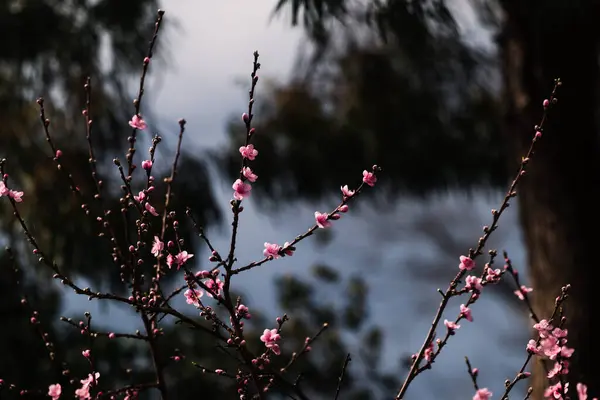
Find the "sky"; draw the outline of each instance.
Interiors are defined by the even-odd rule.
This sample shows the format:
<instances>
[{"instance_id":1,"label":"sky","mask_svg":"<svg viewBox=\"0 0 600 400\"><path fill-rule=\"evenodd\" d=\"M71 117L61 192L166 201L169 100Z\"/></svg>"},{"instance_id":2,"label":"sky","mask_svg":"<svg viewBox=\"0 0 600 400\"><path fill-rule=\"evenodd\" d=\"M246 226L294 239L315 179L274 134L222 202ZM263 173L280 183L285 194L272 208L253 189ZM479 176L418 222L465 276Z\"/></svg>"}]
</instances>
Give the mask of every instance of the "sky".
<instances>
[{"instance_id":1,"label":"sky","mask_svg":"<svg viewBox=\"0 0 600 400\"><path fill-rule=\"evenodd\" d=\"M326 246L303 241L293 257L269 263L244 275L244 279L235 283L246 295L246 304L265 309L272 319L286 311L277 309L272 281L275 277L293 274L305 277L314 263L325 263L337 269L346 277L356 274L369 284L369 320L381 325L386 333L384 367L396 369L400 356L418 351L440 298L435 289L446 285L455 272L461 252L476 245L483 225L490 222L490 208L497 208L502 198L499 194L481 195L469 198L458 193L417 204L409 199L398 199L396 206L383 212L365 205L334 224L332 241ZM269 19L274 1L225 0L212 2L193 0L171 0L163 2L168 39L159 38L158 50L168 61L168 68L155 63L145 91L146 106L153 110L149 125L159 130L162 136L176 135L178 118L187 119L186 150L200 153L207 149L215 149L226 144L225 125L230 115L240 115L247 107L247 92L253 52L258 49L262 66L256 97L257 103L265 93L263 80L287 80L293 70L299 47L304 41L301 30L289 28L289 17ZM526 328L521 319L491 294L474 306L475 325L465 323L438 361L429 378L417 380L408 398L433 398L441 393L456 393L456 399L468 397L472 390L464 364L466 354L481 371L481 383L497 392L503 387L503 381L516 372L525 354L507 343ZM278 214L256 209L251 198L245 205L240 224L238 258L242 264L262 258L263 242L282 243L307 230L314 222L314 210L329 210L336 205L326 202L283 208ZM122 326L136 326L129 310L117 307L100 308L97 303L69 295L65 305L65 315L91 310L97 320L110 319ZM492 245L511 250L515 265L524 265L524 254L516 217L517 208L511 208ZM213 172L214 188L226 219L222 227L208 232L217 248L228 246L228 203L231 197L231 182L225 181ZM455 239L457 248L453 255L442 254L433 238L406 230L415 221L426 221L430 230L448 230ZM425 280L416 280L414 276L428 271L414 271L429 263L448 264L448 273ZM461 11L467 31L472 32L472 16L467 9ZM484 34L472 35L478 44L487 46ZM455 318L459 303L453 305L448 318ZM439 218L431 218L431 209L439 210ZM179 307L190 307L180 300ZM428 379L434 379L437 385L431 385Z\"/></svg>"}]
</instances>

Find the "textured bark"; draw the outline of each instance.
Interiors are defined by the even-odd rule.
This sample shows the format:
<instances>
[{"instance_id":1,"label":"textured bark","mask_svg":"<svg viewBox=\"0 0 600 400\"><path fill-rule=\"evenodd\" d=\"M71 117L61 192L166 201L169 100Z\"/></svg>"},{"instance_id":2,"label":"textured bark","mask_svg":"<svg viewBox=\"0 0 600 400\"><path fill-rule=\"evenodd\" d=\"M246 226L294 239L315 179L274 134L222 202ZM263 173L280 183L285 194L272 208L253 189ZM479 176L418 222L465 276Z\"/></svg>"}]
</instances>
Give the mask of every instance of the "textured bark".
<instances>
[{"instance_id":1,"label":"textured bark","mask_svg":"<svg viewBox=\"0 0 600 400\"><path fill-rule=\"evenodd\" d=\"M571 395L576 399L575 384L580 381L587 384L591 395L600 396L600 346L594 339L593 321L598 317L599 294L598 279L600 266L595 253L600 246L600 153L596 113L598 82L597 22L593 19L599 14L596 5L576 15L558 15L544 6L515 1L503 3L507 17L500 43L504 73L507 141L511 147L511 165L515 165L525 153L542 112L542 101L550 92L554 78L560 77L564 83L558 94L559 103L551 111L547 126L519 192L520 217L528 254L529 269L534 289L532 296L534 309L541 319L550 316L561 287L569 282L572 288L565 307L570 346L576 349L570 365L571 377ZM543 399L543 389L549 385L540 362L536 362L533 371L534 399Z\"/></svg>"}]
</instances>

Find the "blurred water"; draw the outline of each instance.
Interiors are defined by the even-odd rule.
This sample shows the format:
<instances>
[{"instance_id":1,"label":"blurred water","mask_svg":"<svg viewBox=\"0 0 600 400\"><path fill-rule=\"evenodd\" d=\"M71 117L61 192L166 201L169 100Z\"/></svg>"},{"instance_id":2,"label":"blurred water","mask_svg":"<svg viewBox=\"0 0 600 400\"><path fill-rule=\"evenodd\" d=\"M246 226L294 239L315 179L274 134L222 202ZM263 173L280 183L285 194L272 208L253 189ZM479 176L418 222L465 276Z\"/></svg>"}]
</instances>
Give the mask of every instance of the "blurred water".
<instances>
[{"instance_id":1,"label":"blurred water","mask_svg":"<svg viewBox=\"0 0 600 400\"><path fill-rule=\"evenodd\" d=\"M428 329L439 300L436 288L445 286L456 271L459 255L476 244L482 227L490 221L489 209L498 207L501 195L478 195L468 198L459 194L450 194L425 203L402 199L385 213L364 205L334 224L332 241L326 246L319 245L311 238L301 244L294 256L272 262L245 274L233 284L246 295L244 302L250 306L255 305L273 319L285 311L278 309L272 282L275 277L288 274L306 275L314 263L325 263L339 270L342 276L359 273L369 285L369 321L383 327L385 334L385 350L382 368L397 370L400 357L417 351ZM285 20L278 19L268 24L268 16L275 1L249 2L241 0L217 2L200 2L192 0L171 0L166 5L166 27L176 17L180 25L171 35L168 45L162 44L158 52L168 51L170 69L152 74L145 95L155 112L156 121L149 121L165 136L175 134L179 117L187 119L187 151L221 147L226 141L224 130L228 115L242 113L246 107L246 92L253 51L257 49L261 52L261 78L285 79L292 70L301 35L301 31L289 29ZM472 387L464 365L465 354L480 371L480 384L500 394L505 379L513 376L523 361L527 327L520 316L494 295L484 296L473 308L475 324L465 323L438 360L433 370L417 380L409 393L411 399L462 399L472 397ZM282 243L303 232L314 223L314 210L330 210L334 203L325 203L288 207L277 213L259 212L251 200L246 203L241 220L237 252L240 263L261 259L264 241ZM114 306L105 309L69 293L65 302L65 314L81 313L86 310L93 312L97 321L109 320L121 330L138 327L138 322L126 307ZM524 265L523 248L517 224L517 207L510 209L491 245L500 249L509 249L516 266ZM429 230L447 229L454 242L449 253L430 237L410 229L415 220L427 225ZM232 186L213 173L216 192L226 217ZM209 233L215 246L222 249L229 244L228 222L221 228ZM447 319L456 317L459 302L453 305ZM436 273L430 273L435 265L447 267ZM241 88L233 83L240 76L245 86ZM352 351L362 344L350 339ZM432 210L438 210L438 217L427 219ZM263 93L259 83L257 102Z\"/></svg>"}]
</instances>

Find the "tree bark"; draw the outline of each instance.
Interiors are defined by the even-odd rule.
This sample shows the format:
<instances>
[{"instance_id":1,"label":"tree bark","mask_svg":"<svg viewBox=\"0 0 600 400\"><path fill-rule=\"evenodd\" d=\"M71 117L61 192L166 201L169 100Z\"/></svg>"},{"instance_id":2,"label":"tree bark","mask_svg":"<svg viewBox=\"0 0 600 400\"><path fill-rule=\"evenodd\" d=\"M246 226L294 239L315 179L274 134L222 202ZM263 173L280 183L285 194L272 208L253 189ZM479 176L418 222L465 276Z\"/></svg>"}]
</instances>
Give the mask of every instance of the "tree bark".
<instances>
[{"instance_id":1,"label":"tree bark","mask_svg":"<svg viewBox=\"0 0 600 400\"><path fill-rule=\"evenodd\" d=\"M533 288L532 296L533 308L540 318L549 318L562 285L571 284L570 296L564 307L569 347L575 348L570 365L570 394L576 399L575 384L580 381L588 385L590 398L600 395L600 345L595 339L593 322L597 316L600 290L597 286L600 266L595 253L600 245L600 153L596 111L598 107L597 91L599 78L597 25L598 7L595 1L581 2L589 5L586 10L573 10L572 16L565 10L550 9L556 2L546 0L546 6L539 2L502 1L506 18L500 42L504 76L505 130L513 168L526 152L542 113L542 100L549 95L554 79L560 77L564 83L558 94L559 103L550 110L548 123L518 193L521 223L528 254L529 269ZM533 399L542 399L544 390L548 385L544 368L538 360L534 359L532 382L534 393Z\"/></svg>"}]
</instances>

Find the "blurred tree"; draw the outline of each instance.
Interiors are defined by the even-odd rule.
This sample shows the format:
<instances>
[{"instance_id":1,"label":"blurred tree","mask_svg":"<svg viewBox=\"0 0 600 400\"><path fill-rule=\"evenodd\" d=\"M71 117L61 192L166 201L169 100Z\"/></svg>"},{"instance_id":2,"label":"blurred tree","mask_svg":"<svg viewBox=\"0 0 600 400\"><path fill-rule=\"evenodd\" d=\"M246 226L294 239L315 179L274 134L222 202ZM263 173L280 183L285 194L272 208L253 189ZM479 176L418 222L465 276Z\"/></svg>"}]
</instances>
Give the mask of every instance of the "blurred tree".
<instances>
[{"instance_id":1,"label":"blurred tree","mask_svg":"<svg viewBox=\"0 0 600 400\"><path fill-rule=\"evenodd\" d=\"M97 237L99 230L93 220L102 211L93 198L95 187L91 174L86 137L86 124L81 112L85 105L86 96L83 86L88 76L92 79L91 117L94 121L92 139L96 153L99 173L104 182L104 207L119 217L120 175L111 160L116 156L124 159L131 130L127 122L135 112L131 101L137 88L131 86L132 77L139 78L156 17L158 2L154 0L0 0L0 35L5 38L0 58L0 158L6 158L11 188L26 192L19 209L40 246L77 283L83 278L96 290L110 289L123 294L127 288L119 278L119 266L112 262L110 240ZM57 370L49 363L43 340L29 322L32 310L18 304L23 295L31 300L31 308L39 312L42 325L61 357L72 361L72 377L82 379L90 371L81 356L81 350L90 344L80 335L69 335L54 326L61 305L59 288L51 283L51 271L38 262L28 246L8 204L3 202L0 212L0 236L4 244L13 247L17 263L21 265L22 287L16 287L10 272L11 263L5 253L0 260L0 285L2 289L0 316L4 328L0 333L0 378L21 388L47 390L48 381L60 379L60 363ZM203 225L218 222L219 215L208 180L205 163L184 152L180 160L178 178L173 185L175 195L171 202L172 209L181 217L181 236L192 247L197 241L185 216L185 207L192 204L195 219ZM83 215L79 198L73 195L63 172L56 169L52 152L46 142L35 99L44 96L53 141L63 152L62 160L93 210L90 217ZM147 347L133 349L109 342L101 351L110 364L117 364L119 359L147 357ZM146 130L138 135L136 163L147 157L144 149L151 143ZM120 369L99 366L107 384L118 379ZM155 174L164 175L170 167L171 159L156 163ZM165 55L165 37L160 37L157 45L161 48L150 69ZM158 193L164 193L165 185L161 180L156 184ZM173 138L167 137L160 146L173 144ZM123 227L119 218L111 222L117 227ZM147 374L147 363L137 370Z\"/></svg>"},{"instance_id":2,"label":"blurred tree","mask_svg":"<svg viewBox=\"0 0 600 400\"><path fill-rule=\"evenodd\" d=\"M572 383L587 382L591 393L599 394L600 353L593 344L596 270L593 249L600 237L594 228L600 221L594 205L600 191L600 151L596 113L598 105L598 31L595 26L600 4L596 0L560 1L472 0L469 4L446 1L373 0L365 3L340 0L278 0L274 12L291 11L293 25L302 24L315 45L313 55L300 64L291 83L274 84L257 114L256 146L261 154L255 165L262 182L257 188L269 195L271 208L282 199L313 199L336 192L340 184L355 182L362 169L376 162L385 168L384 190L375 190L393 201L398 194L422 196L449 189L505 189L528 145L542 112L541 100L548 95L554 78L560 77L565 83L559 94L560 104L550 115L550 129L541 142L518 198L534 293L534 306L539 315L550 315L561 286L569 282L573 288L566 311L570 346L577 348L570 365ZM463 35L456 15L475 10L482 34L490 30L495 34L496 52L487 53L469 43L474 42ZM232 176L237 173L238 124L232 124L232 146L225 159ZM534 365L535 399L541 398L546 381L542 364Z\"/></svg>"}]
</instances>

